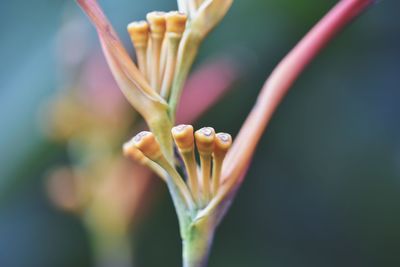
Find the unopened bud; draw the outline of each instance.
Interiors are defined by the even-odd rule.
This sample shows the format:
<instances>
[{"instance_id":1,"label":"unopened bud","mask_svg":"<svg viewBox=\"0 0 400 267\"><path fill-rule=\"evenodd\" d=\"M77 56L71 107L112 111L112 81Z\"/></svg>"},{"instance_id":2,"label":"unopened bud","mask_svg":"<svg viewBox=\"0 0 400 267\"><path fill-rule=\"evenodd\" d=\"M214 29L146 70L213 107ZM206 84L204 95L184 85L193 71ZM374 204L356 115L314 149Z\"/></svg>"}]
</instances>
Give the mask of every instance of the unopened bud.
<instances>
[{"instance_id":1,"label":"unopened bud","mask_svg":"<svg viewBox=\"0 0 400 267\"><path fill-rule=\"evenodd\" d=\"M205 127L195 132L196 145L198 150L200 154L210 154L213 152L214 146L215 132L213 128L209 127Z\"/></svg>"},{"instance_id":2,"label":"unopened bud","mask_svg":"<svg viewBox=\"0 0 400 267\"><path fill-rule=\"evenodd\" d=\"M128 31L132 41L136 47L147 46L148 41L149 37L149 24L145 21L140 21L138 22L133 22L128 25Z\"/></svg>"},{"instance_id":3,"label":"unopened bud","mask_svg":"<svg viewBox=\"0 0 400 267\"><path fill-rule=\"evenodd\" d=\"M193 126L189 125L185 125L181 124L183 125L179 125L172 128L171 132L177 146L180 151L184 152L192 150L194 146L194 133Z\"/></svg>"},{"instance_id":4,"label":"unopened bud","mask_svg":"<svg viewBox=\"0 0 400 267\"><path fill-rule=\"evenodd\" d=\"M186 25L187 20L187 16L183 13L177 12L178 11L173 11L166 14L166 31L168 32L175 33L180 35L184 32Z\"/></svg>"},{"instance_id":5,"label":"unopened bud","mask_svg":"<svg viewBox=\"0 0 400 267\"><path fill-rule=\"evenodd\" d=\"M157 12L151 12L147 14L147 21L149 22L150 26L151 33L154 34L163 36L165 32L166 28L166 13L164 12L159 12L155 11Z\"/></svg>"},{"instance_id":6,"label":"unopened bud","mask_svg":"<svg viewBox=\"0 0 400 267\"><path fill-rule=\"evenodd\" d=\"M141 151L144 155L145 156L154 161L158 159L162 156L162 152L161 151L160 146L153 133L147 131L143 131L138 134L132 139L134 146Z\"/></svg>"},{"instance_id":7,"label":"unopened bud","mask_svg":"<svg viewBox=\"0 0 400 267\"><path fill-rule=\"evenodd\" d=\"M146 160L146 156L137 148L136 147L132 139L128 142L126 142L123 146L123 151L124 155L131 158L137 162L144 164Z\"/></svg>"},{"instance_id":8,"label":"unopened bud","mask_svg":"<svg viewBox=\"0 0 400 267\"><path fill-rule=\"evenodd\" d=\"M215 138L214 147L214 155L217 157L224 157L231 146L232 144L232 138L230 134L224 133L217 133Z\"/></svg>"}]
</instances>

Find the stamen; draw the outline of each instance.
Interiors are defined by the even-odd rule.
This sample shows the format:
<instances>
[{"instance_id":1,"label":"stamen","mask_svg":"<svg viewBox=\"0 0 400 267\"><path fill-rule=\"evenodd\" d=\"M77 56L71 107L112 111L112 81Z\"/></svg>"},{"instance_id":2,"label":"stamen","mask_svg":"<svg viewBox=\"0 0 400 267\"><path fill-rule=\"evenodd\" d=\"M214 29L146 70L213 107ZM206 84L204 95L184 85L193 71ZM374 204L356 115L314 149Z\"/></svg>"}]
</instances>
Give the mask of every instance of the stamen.
<instances>
[{"instance_id":1,"label":"stamen","mask_svg":"<svg viewBox=\"0 0 400 267\"><path fill-rule=\"evenodd\" d=\"M143 153L147 157L152 160L165 170L169 174L167 177L167 183L172 191L173 195L178 194L186 206L192 210L194 209L194 202L190 192L180 174L176 171L175 167L171 165L162 153L160 146L153 133L146 131L142 131L133 138L133 145Z\"/></svg>"},{"instance_id":2,"label":"stamen","mask_svg":"<svg viewBox=\"0 0 400 267\"><path fill-rule=\"evenodd\" d=\"M202 173L203 190L204 200L207 203L210 199L210 183L211 163L211 159L214 147L215 132L213 128L209 127L205 127L195 132L196 145L200 156L201 169Z\"/></svg>"},{"instance_id":3,"label":"stamen","mask_svg":"<svg viewBox=\"0 0 400 267\"><path fill-rule=\"evenodd\" d=\"M136 148L134 144L134 140L130 140L130 141L125 143L123 146L123 151L124 155L131 158L135 161L149 168L155 172L158 176L162 178L162 180L166 181L166 177L167 177L166 173L161 167L151 160L144 155L140 150Z\"/></svg>"},{"instance_id":4,"label":"stamen","mask_svg":"<svg viewBox=\"0 0 400 267\"><path fill-rule=\"evenodd\" d=\"M147 19L150 25L151 33L151 58L150 73L151 77L150 78L152 87L158 92L160 91L161 87L160 82L161 84L159 72L160 68L160 59L161 49L163 41L166 28L166 20L164 12L152 12L147 14Z\"/></svg>"},{"instance_id":5,"label":"stamen","mask_svg":"<svg viewBox=\"0 0 400 267\"><path fill-rule=\"evenodd\" d=\"M230 135L226 133L217 133L216 136L214 144L213 161L212 185L212 192L214 197L217 193L219 188L220 183L220 179L222 167L225 156L232 144L232 139Z\"/></svg>"},{"instance_id":6,"label":"stamen","mask_svg":"<svg viewBox=\"0 0 400 267\"><path fill-rule=\"evenodd\" d=\"M143 75L149 80L148 74L147 71L147 52L149 36L149 26L147 22L145 21L141 21L137 22L134 22L129 24L127 28L133 44L135 48L136 54L137 55L139 68Z\"/></svg>"},{"instance_id":7,"label":"stamen","mask_svg":"<svg viewBox=\"0 0 400 267\"><path fill-rule=\"evenodd\" d=\"M195 157L194 148L194 143L193 126L189 125L181 125L174 127L171 131L177 147L184 162L185 167L187 171L189 187L191 190L194 200L197 201L199 200L199 190L197 169L197 165Z\"/></svg>"},{"instance_id":8,"label":"stamen","mask_svg":"<svg viewBox=\"0 0 400 267\"><path fill-rule=\"evenodd\" d=\"M169 12L166 16L166 41L164 54L162 54L161 65L160 73L163 75L161 91L161 94L164 99L168 99L170 92L174 75L177 58L178 51L180 42L184 31L186 26L187 17L185 14L174 11L175 12ZM162 61L166 61L165 63Z\"/></svg>"}]
</instances>

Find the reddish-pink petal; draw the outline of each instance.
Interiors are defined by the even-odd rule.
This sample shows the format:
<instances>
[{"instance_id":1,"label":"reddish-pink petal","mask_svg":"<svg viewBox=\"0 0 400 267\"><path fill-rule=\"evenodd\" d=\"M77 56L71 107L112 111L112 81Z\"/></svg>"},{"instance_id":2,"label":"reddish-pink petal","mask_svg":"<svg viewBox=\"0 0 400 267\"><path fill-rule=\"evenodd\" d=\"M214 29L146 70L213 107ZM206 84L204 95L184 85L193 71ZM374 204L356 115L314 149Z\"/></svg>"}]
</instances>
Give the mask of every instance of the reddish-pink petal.
<instances>
[{"instance_id":1,"label":"reddish-pink petal","mask_svg":"<svg viewBox=\"0 0 400 267\"><path fill-rule=\"evenodd\" d=\"M314 27L310 31L280 63L275 69L267 80L262 89L255 105L242 127L236 139L232 148L227 156L222 175L224 181L231 180L226 184L237 187L242 182L244 175L243 175L249 164L259 141L268 123L277 107L289 89L304 69L333 38L341 30L356 16L363 11L375 1L371 0L342 0ZM230 187L226 190L232 190Z\"/></svg>"}]
</instances>

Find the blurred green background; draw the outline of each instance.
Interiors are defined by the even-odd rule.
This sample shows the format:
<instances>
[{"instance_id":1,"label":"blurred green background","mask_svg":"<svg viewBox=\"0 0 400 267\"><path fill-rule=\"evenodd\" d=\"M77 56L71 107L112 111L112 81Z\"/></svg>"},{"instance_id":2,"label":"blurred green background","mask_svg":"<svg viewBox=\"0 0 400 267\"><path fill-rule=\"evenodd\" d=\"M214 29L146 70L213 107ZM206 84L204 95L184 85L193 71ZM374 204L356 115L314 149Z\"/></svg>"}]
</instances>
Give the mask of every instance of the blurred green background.
<instances>
[{"instance_id":1,"label":"blurred green background","mask_svg":"<svg viewBox=\"0 0 400 267\"><path fill-rule=\"evenodd\" d=\"M312 64L296 84L276 113L257 151L245 182L230 211L217 232L209 266L295 267L306 266L400 266L400 107L400 2L385 0L379 2L341 34ZM44 100L55 92L60 81L55 58L56 36L66 12L75 13L87 20L73 1L36 0L30 1L15 0L0 2L0 59L0 225L0 267L45 266L93 266L93 260L86 231L77 218L56 209L49 203L44 186L44 178L50 166L68 161L65 148L46 139L38 128L39 110ZM213 126L235 134L252 106L266 77L279 61L308 30L336 1L328 0L237 0L223 22L209 37L202 47L198 63L221 54L231 57L242 63L242 74L234 89L198 122L197 126ZM164 188L134 236L137 266L180 266L180 243L176 218L169 196ZM144 17L148 11L177 9L174 0L102 0L101 5L128 46L128 35L124 32L127 23ZM94 50L99 48L94 29L87 22Z\"/></svg>"}]
</instances>

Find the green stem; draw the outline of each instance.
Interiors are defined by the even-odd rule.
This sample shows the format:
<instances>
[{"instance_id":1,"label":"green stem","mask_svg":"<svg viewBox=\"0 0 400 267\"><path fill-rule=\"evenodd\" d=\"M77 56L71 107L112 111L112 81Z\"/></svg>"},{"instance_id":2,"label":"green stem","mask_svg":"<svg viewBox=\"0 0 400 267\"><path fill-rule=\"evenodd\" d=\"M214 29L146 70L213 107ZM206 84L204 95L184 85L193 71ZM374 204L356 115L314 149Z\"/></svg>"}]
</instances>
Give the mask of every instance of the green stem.
<instances>
[{"instance_id":1,"label":"green stem","mask_svg":"<svg viewBox=\"0 0 400 267\"><path fill-rule=\"evenodd\" d=\"M185 83L193 63L197 55L202 38L189 29L183 36L180 45L178 53L178 57L177 61L176 70L171 90L171 95L169 101L170 116L172 123L175 123L175 115L177 106Z\"/></svg>"},{"instance_id":2,"label":"green stem","mask_svg":"<svg viewBox=\"0 0 400 267\"><path fill-rule=\"evenodd\" d=\"M159 143L162 150L163 154L170 164L174 165L174 159L173 142L172 137L170 131L172 127L172 124L167 112L160 112L157 117L156 115L150 119L146 120L152 133L156 136L157 140Z\"/></svg>"},{"instance_id":3,"label":"green stem","mask_svg":"<svg viewBox=\"0 0 400 267\"><path fill-rule=\"evenodd\" d=\"M188 231L187 229L186 234L183 238L183 267L204 267L207 265L209 256L210 248L211 248L214 235L215 228L213 223L211 223L210 218L206 218L194 223L190 225Z\"/></svg>"}]
</instances>

